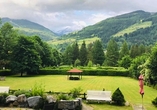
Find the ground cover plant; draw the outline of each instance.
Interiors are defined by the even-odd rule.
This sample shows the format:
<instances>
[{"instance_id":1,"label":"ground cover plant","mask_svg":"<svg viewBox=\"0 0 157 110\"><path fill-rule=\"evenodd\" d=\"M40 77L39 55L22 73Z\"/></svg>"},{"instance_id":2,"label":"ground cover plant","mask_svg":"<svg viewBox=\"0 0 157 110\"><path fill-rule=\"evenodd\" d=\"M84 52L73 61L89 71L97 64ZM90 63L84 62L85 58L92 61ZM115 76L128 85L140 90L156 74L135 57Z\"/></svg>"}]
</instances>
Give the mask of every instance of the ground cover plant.
<instances>
[{"instance_id":1,"label":"ground cover plant","mask_svg":"<svg viewBox=\"0 0 157 110\"><path fill-rule=\"evenodd\" d=\"M103 90L103 89L112 91L112 93L119 87L124 96L125 100L129 102L132 105L136 104L140 104L142 103L142 99L140 94L139 93L139 88L138 81L134 79L126 77L121 77L101 76L83 76L81 80L74 81L72 80L68 80L66 75L44 75L44 76L24 77L11 76L7 76L5 81L2 81L0 82L1 86L9 86L11 90L12 89L14 90L23 89L27 89L27 90L31 89L32 86L37 83L43 84L45 87L45 91L62 92L68 92L73 89L76 88L80 87L82 89L82 93L86 93L87 90ZM155 106L152 104L152 100L157 96L157 90L147 86L144 87L145 91L144 97L143 99L143 103L147 110L156 110ZM132 107L125 107L127 106L122 107L114 106L103 104L87 104L94 108L94 110L105 110L103 109L116 110L118 109L123 110L132 110Z\"/></svg>"}]
</instances>

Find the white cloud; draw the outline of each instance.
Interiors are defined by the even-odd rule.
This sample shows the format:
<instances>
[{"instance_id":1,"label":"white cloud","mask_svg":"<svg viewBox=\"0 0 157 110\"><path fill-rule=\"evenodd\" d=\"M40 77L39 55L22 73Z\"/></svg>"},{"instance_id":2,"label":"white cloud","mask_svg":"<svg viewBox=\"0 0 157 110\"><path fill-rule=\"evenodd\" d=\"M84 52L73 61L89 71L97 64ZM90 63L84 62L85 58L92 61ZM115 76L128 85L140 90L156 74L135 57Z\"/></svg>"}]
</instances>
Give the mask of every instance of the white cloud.
<instances>
[{"instance_id":1,"label":"white cloud","mask_svg":"<svg viewBox=\"0 0 157 110\"><path fill-rule=\"evenodd\" d=\"M142 10L152 12L156 12L157 10L156 3L157 5L157 0L0 0L0 17L8 17L18 19L27 19L31 21L36 22L45 26L46 27L50 28L52 30L59 30L64 27L70 27L74 29L79 29L88 25L90 25L100 21L109 17L124 13L138 10Z\"/></svg>"},{"instance_id":2,"label":"white cloud","mask_svg":"<svg viewBox=\"0 0 157 110\"><path fill-rule=\"evenodd\" d=\"M98 14L93 14L89 19L92 25L93 24L94 24L105 19L113 16L114 15L110 16L112 15L109 15L101 13L96 13Z\"/></svg>"}]
</instances>

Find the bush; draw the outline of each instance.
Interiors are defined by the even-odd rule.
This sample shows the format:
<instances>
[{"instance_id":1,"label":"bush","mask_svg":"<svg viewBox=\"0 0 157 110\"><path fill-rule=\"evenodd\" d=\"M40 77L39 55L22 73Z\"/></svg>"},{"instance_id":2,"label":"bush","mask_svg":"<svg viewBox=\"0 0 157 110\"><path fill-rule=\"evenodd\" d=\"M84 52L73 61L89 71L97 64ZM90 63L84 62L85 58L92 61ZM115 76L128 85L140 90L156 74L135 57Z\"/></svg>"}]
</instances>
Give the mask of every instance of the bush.
<instances>
[{"instance_id":1,"label":"bush","mask_svg":"<svg viewBox=\"0 0 157 110\"><path fill-rule=\"evenodd\" d=\"M0 70L0 76L7 76L12 75L11 71L7 69L5 70Z\"/></svg>"},{"instance_id":2,"label":"bush","mask_svg":"<svg viewBox=\"0 0 157 110\"><path fill-rule=\"evenodd\" d=\"M31 94L33 96L39 96L43 97L44 93L45 93L45 86L44 85L40 83L38 85L37 83L32 87Z\"/></svg>"},{"instance_id":3,"label":"bush","mask_svg":"<svg viewBox=\"0 0 157 110\"><path fill-rule=\"evenodd\" d=\"M93 65L92 61L89 61L87 65L88 67L92 67Z\"/></svg>"},{"instance_id":4,"label":"bush","mask_svg":"<svg viewBox=\"0 0 157 110\"><path fill-rule=\"evenodd\" d=\"M112 98L113 104L121 106L125 104L125 100L123 95L119 88L118 87L114 93L113 92Z\"/></svg>"},{"instance_id":5,"label":"bush","mask_svg":"<svg viewBox=\"0 0 157 110\"><path fill-rule=\"evenodd\" d=\"M57 99L60 100L68 100L72 98L67 94L66 94L61 93L57 95Z\"/></svg>"},{"instance_id":6,"label":"bush","mask_svg":"<svg viewBox=\"0 0 157 110\"><path fill-rule=\"evenodd\" d=\"M70 89L70 94L72 94L72 98L76 98L80 96L78 95L84 90L80 87L76 88L75 88L71 90Z\"/></svg>"},{"instance_id":7,"label":"bush","mask_svg":"<svg viewBox=\"0 0 157 110\"><path fill-rule=\"evenodd\" d=\"M18 96L22 94L25 94L27 98L28 97L33 96L31 95L31 91L29 90L18 90L13 93L15 94L13 95Z\"/></svg>"},{"instance_id":8,"label":"bush","mask_svg":"<svg viewBox=\"0 0 157 110\"><path fill-rule=\"evenodd\" d=\"M6 97L10 94L6 93L0 93L0 106L5 106L6 102Z\"/></svg>"},{"instance_id":9,"label":"bush","mask_svg":"<svg viewBox=\"0 0 157 110\"><path fill-rule=\"evenodd\" d=\"M157 96L152 102L153 105L157 107Z\"/></svg>"}]
</instances>

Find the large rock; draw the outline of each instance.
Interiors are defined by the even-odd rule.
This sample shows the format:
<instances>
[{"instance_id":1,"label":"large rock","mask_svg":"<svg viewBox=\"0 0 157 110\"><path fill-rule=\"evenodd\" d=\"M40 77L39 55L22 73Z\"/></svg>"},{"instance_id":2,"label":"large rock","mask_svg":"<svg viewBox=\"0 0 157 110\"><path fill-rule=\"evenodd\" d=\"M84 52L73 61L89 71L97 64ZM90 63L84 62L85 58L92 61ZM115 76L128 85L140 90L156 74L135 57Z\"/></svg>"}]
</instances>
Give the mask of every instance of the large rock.
<instances>
[{"instance_id":1,"label":"large rock","mask_svg":"<svg viewBox=\"0 0 157 110\"><path fill-rule=\"evenodd\" d=\"M51 95L47 95L46 98L47 102L50 103L56 102L56 99Z\"/></svg>"},{"instance_id":2,"label":"large rock","mask_svg":"<svg viewBox=\"0 0 157 110\"><path fill-rule=\"evenodd\" d=\"M27 105L27 98L25 94L22 94L18 96L17 99L18 104L19 102L19 107L27 107L28 103Z\"/></svg>"},{"instance_id":3,"label":"large rock","mask_svg":"<svg viewBox=\"0 0 157 110\"><path fill-rule=\"evenodd\" d=\"M42 97L40 96L35 96L27 98L28 106L33 108L37 106L38 106L38 104L42 99Z\"/></svg>"},{"instance_id":4,"label":"large rock","mask_svg":"<svg viewBox=\"0 0 157 110\"><path fill-rule=\"evenodd\" d=\"M8 103L13 102L17 100L17 97L13 95L10 95L6 97L6 103Z\"/></svg>"},{"instance_id":5,"label":"large rock","mask_svg":"<svg viewBox=\"0 0 157 110\"><path fill-rule=\"evenodd\" d=\"M81 108L79 110L81 109L82 106L81 101L80 99L75 99L77 100L60 100L58 103L58 109L61 110L65 110L63 109L70 110L75 110L76 108Z\"/></svg>"}]
</instances>

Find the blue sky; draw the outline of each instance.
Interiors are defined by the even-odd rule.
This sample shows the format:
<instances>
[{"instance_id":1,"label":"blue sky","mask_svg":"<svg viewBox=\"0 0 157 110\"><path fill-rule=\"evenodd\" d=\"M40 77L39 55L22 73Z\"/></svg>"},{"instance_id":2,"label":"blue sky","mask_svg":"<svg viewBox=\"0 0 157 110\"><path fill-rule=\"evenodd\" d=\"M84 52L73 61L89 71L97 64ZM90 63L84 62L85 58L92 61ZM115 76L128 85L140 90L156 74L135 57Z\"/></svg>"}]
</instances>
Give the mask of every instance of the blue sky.
<instances>
[{"instance_id":1,"label":"blue sky","mask_svg":"<svg viewBox=\"0 0 157 110\"><path fill-rule=\"evenodd\" d=\"M62 29L67 28L74 30L78 30L89 25L92 25L98 22L107 18L126 13L138 10L143 10L149 12L157 12L157 8L156 3L157 5L157 0L0 0L0 17L7 17L15 19L26 19L40 24L50 29L55 32Z\"/></svg>"}]
</instances>

